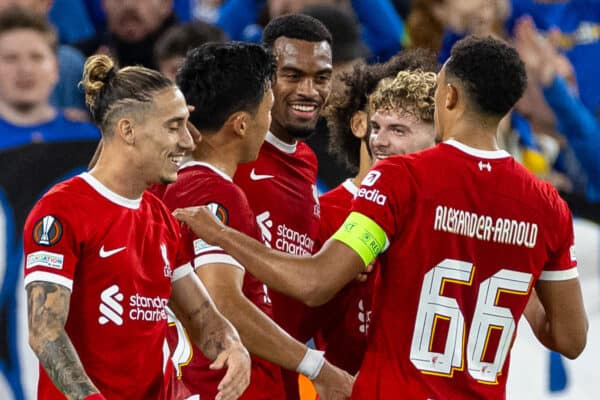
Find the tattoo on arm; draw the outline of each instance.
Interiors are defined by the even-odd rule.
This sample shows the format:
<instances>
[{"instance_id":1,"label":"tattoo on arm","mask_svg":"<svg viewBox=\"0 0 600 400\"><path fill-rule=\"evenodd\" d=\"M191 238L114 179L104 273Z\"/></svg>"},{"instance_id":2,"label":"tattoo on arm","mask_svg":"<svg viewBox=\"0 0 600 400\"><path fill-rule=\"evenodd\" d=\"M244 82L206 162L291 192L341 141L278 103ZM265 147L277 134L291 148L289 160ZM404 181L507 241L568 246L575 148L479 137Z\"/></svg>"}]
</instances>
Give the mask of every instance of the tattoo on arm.
<instances>
[{"instance_id":1,"label":"tattoo on arm","mask_svg":"<svg viewBox=\"0 0 600 400\"><path fill-rule=\"evenodd\" d=\"M214 360L223 351L230 346L233 341L241 341L230 323L220 314L216 310L210 301L206 300L201 302L198 309L187 315L192 325L196 328L200 327L202 331L193 336L200 339L199 343L196 339L196 343L202 351L208 358Z\"/></svg>"},{"instance_id":2,"label":"tattoo on arm","mask_svg":"<svg viewBox=\"0 0 600 400\"><path fill-rule=\"evenodd\" d=\"M64 329L69 310L70 290L60 285L44 282L35 282L27 285L29 334L31 346L45 370L57 388L70 399L81 399L98 391L85 372L76 351L66 333Z\"/></svg>"}]
</instances>

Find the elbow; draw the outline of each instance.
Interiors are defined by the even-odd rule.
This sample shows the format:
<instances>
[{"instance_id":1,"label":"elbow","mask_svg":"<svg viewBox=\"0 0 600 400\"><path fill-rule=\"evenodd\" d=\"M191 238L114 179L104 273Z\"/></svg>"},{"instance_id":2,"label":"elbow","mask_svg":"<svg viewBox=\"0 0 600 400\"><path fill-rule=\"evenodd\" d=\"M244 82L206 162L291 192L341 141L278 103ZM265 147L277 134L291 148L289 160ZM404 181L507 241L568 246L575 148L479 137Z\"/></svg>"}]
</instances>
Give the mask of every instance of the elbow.
<instances>
[{"instance_id":1,"label":"elbow","mask_svg":"<svg viewBox=\"0 0 600 400\"><path fill-rule=\"evenodd\" d=\"M563 335L560 339L556 341L557 346L556 351L557 351L566 357L572 360L575 359L581 355L585 348L587 343L587 338L588 324L586 320L585 323L579 330L568 335Z\"/></svg>"},{"instance_id":2,"label":"elbow","mask_svg":"<svg viewBox=\"0 0 600 400\"><path fill-rule=\"evenodd\" d=\"M305 292L300 300L306 305L310 307L317 307L322 305L328 302L333 296L335 294L323 287L322 283L314 282L314 283L305 287Z\"/></svg>"}]
</instances>

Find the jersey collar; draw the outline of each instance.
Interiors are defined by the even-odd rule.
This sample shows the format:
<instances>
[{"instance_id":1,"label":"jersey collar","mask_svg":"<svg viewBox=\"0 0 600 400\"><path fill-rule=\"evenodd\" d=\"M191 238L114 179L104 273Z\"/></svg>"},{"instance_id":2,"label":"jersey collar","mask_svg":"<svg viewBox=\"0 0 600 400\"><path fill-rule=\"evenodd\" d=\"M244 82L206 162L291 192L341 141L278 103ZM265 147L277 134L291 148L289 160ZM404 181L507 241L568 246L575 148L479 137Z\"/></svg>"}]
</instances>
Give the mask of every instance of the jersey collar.
<instances>
[{"instance_id":1,"label":"jersey collar","mask_svg":"<svg viewBox=\"0 0 600 400\"><path fill-rule=\"evenodd\" d=\"M354 197L355 197L358 191L358 187L354 184L351 178L347 178L342 184L343 187Z\"/></svg>"},{"instance_id":2,"label":"jersey collar","mask_svg":"<svg viewBox=\"0 0 600 400\"><path fill-rule=\"evenodd\" d=\"M504 150L492 150L494 151L477 149L466 145L460 142L453 139L450 139L443 142L443 143L451 146L461 151L470 155L478 158L489 159L498 159L510 157L512 156Z\"/></svg>"},{"instance_id":3,"label":"jersey collar","mask_svg":"<svg viewBox=\"0 0 600 400\"><path fill-rule=\"evenodd\" d=\"M232 177L231 177L221 170L220 170L213 165L205 162L190 160L181 165L179 169L180 171L186 168L194 166L201 166L209 169L214 172L220 176L224 179L230 182L233 182Z\"/></svg>"},{"instance_id":4,"label":"jersey collar","mask_svg":"<svg viewBox=\"0 0 600 400\"><path fill-rule=\"evenodd\" d=\"M97 179L93 176L87 172L82 173L78 176L81 178L102 196L113 203L126 208L133 209L139 209L142 198L134 199L130 199L122 196L112 191L103 184Z\"/></svg>"},{"instance_id":5,"label":"jersey collar","mask_svg":"<svg viewBox=\"0 0 600 400\"><path fill-rule=\"evenodd\" d=\"M284 142L269 131L266 135L265 141L269 143L281 151L285 153L292 154L296 152L297 146L298 141L296 141L292 144L286 143Z\"/></svg>"}]
</instances>

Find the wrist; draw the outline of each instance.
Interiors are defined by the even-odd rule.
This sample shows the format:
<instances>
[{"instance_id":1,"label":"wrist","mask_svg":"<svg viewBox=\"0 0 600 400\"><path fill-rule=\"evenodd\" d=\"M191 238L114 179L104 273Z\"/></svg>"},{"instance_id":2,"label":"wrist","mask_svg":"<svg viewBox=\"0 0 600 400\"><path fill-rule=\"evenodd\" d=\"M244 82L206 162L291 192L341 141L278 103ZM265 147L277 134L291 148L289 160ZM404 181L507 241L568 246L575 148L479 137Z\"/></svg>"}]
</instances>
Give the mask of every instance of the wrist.
<instances>
[{"instance_id":1,"label":"wrist","mask_svg":"<svg viewBox=\"0 0 600 400\"><path fill-rule=\"evenodd\" d=\"M295 371L305 376L311 380L316 379L321 371L325 363L324 352L308 348L302 360Z\"/></svg>"},{"instance_id":2,"label":"wrist","mask_svg":"<svg viewBox=\"0 0 600 400\"><path fill-rule=\"evenodd\" d=\"M84 400L106 400L106 398L100 393L95 393L90 395L89 395L84 398Z\"/></svg>"}]
</instances>

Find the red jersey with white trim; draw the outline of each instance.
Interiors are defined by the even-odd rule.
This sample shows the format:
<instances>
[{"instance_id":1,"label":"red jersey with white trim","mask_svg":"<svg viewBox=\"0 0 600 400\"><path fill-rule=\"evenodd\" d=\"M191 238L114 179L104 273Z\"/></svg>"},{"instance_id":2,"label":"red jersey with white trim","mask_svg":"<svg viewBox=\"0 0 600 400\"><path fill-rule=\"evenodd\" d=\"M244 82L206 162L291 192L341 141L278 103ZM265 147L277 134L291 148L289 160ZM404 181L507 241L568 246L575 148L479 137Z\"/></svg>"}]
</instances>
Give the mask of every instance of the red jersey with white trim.
<instances>
[{"instance_id":1,"label":"red jersey with white trim","mask_svg":"<svg viewBox=\"0 0 600 400\"><path fill-rule=\"evenodd\" d=\"M170 209L204 205L208 205L222 222L258 240L262 238L243 190L233 183L231 178L210 164L192 161L185 164L179 171L177 181L169 185L164 193L163 200ZM193 355L190 361L188 353L174 352L184 356L178 361L174 359L179 376L193 394L199 394L202 399L214 398L218 392L217 386L225 374L224 370L213 371L208 368L212 361L206 358L197 347L192 346ZM253 355L250 385L241 399L272 399L283 398L283 386L279 367ZM182 228L182 234L188 253L194 255L192 264L197 270L207 264L226 263L244 270L243 266L220 247L208 245L187 228ZM249 273L244 273L243 294L261 310L271 318L272 312L264 284ZM175 336L181 339L185 339L175 325L169 332L170 340Z\"/></svg>"},{"instance_id":2,"label":"red jersey with white trim","mask_svg":"<svg viewBox=\"0 0 600 400\"><path fill-rule=\"evenodd\" d=\"M255 162L239 165L233 180L243 189L254 212L264 243L268 246L287 253L301 255L312 254L315 250L315 242L319 229L319 218L320 212L316 185L317 173L317 160L313 151L304 142L298 142L294 145L284 143L269 132ZM273 305L274 320L291 335L303 342L311 338L304 322L309 309L300 302L271 290L270 295Z\"/></svg>"},{"instance_id":3,"label":"red jersey with white trim","mask_svg":"<svg viewBox=\"0 0 600 400\"><path fill-rule=\"evenodd\" d=\"M47 282L61 285L71 290L70 307L65 329L76 350L86 372L96 386L107 399L160 399L165 395L164 373L169 353L166 345L167 319L165 308L171 293L171 282L191 272L188 257L181 253L179 225L162 203L152 194L146 193L138 200L126 199L110 191L91 175L84 173L55 186L39 200L29 215L24 228L25 285L35 282ZM37 399L64 399L41 367Z\"/></svg>"},{"instance_id":4,"label":"red jersey with white trim","mask_svg":"<svg viewBox=\"0 0 600 400\"><path fill-rule=\"evenodd\" d=\"M399 394L409 399L504 399L510 352L517 325L529 297L530 289L537 279L566 280L577 276L576 262L572 253L573 231L571 212L552 186L535 178L504 151L484 151L450 140L431 149L411 155L391 157L376 164L363 181L353 205L353 210L369 217L385 231L390 245L379 257L381 264L381 279L376 290L367 351L351 399L397 399Z\"/></svg>"},{"instance_id":5,"label":"red jersey with white trim","mask_svg":"<svg viewBox=\"0 0 600 400\"><path fill-rule=\"evenodd\" d=\"M316 310L318 325L318 330L315 340L316 347L325 351L325 356L328 361L352 374L358 372L363 359L367 344L367 334L371 312L371 306L378 267L373 272L366 282L352 281L346 286L330 301ZM321 223L317 245L318 249L337 231L349 214L354 196L359 190L350 178L338 186L320 197Z\"/></svg>"}]
</instances>

